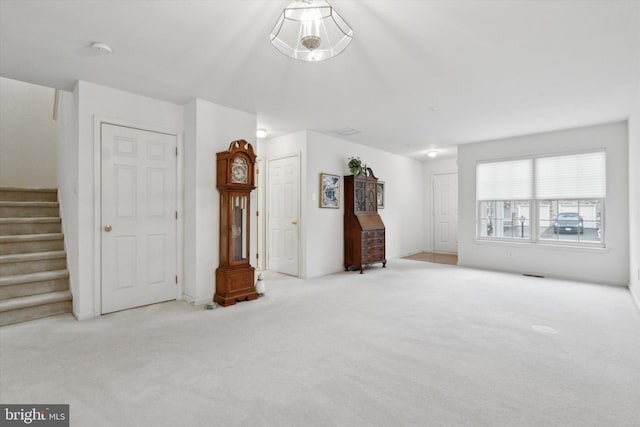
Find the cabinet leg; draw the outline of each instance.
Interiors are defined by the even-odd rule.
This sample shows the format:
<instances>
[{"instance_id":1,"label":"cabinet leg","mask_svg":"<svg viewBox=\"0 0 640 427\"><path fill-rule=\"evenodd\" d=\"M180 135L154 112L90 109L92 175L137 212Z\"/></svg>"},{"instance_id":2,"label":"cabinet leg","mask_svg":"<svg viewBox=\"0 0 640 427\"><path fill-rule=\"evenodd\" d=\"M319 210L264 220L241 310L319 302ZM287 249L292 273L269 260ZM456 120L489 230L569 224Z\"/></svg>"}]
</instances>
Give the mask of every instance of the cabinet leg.
<instances>
[{"instance_id":1,"label":"cabinet leg","mask_svg":"<svg viewBox=\"0 0 640 427\"><path fill-rule=\"evenodd\" d=\"M383 268L386 268L386 264L387 262L385 259L383 262Z\"/></svg>"},{"instance_id":2,"label":"cabinet leg","mask_svg":"<svg viewBox=\"0 0 640 427\"><path fill-rule=\"evenodd\" d=\"M361 266L360 269L360 274L364 274L363 273L364 266Z\"/></svg>"}]
</instances>

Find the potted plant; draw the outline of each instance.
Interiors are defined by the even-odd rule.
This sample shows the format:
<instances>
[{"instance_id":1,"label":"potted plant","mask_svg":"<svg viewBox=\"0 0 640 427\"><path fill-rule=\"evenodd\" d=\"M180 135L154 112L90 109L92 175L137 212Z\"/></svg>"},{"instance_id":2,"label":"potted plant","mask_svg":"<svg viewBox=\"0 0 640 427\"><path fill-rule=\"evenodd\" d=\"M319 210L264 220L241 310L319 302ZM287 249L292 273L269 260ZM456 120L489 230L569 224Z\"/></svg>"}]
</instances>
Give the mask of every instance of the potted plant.
<instances>
[{"instance_id":1,"label":"potted plant","mask_svg":"<svg viewBox=\"0 0 640 427\"><path fill-rule=\"evenodd\" d=\"M349 157L348 160L348 166L351 172L354 176L358 176L364 174L366 167L362 162L359 157L355 156L357 157Z\"/></svg>"}]
</instances>

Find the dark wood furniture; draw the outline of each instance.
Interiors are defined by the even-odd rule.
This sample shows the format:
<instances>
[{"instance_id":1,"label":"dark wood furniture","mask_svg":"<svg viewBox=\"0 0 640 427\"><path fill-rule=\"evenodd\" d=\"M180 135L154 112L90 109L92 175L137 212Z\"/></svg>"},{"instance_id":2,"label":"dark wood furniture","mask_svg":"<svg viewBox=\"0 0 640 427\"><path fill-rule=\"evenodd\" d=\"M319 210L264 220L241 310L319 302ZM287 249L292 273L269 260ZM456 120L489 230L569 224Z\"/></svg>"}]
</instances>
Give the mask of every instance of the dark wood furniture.
<instances>
[{"instance_id":1,"label":"dark wood furniture","mask_svg":"<svg viewBox=\"0 0 640 427\"><path fill-rule=\"evenodd\" d=\"M250 244L250 193L255 187L254 167L256 156L251 145L245 139L231 142L228 150L217 153L217 185L220 195L220 227L219 266L216 270L216 288L213 301L223 306L234 305L236 301L257 299L257 294L254 284L254 268L249 264Z\"/></svg>"},{"instance_id":2,"label":"dark wood furniture","mask_svg":"<svg viewBox=\"0 0 640 427\"><path fill-rule=\"evenodd\" d=\"M345 271L352 269L359 269L362 275L365 266L374 263L381 263L386 268L385 239L385 227L377 211L377 179L370 168L367 168L364 175L356 176L352 175L344 177L345 185L344 193L345 201L344 228L344 263Z\"/></svg>"}]
</instances>

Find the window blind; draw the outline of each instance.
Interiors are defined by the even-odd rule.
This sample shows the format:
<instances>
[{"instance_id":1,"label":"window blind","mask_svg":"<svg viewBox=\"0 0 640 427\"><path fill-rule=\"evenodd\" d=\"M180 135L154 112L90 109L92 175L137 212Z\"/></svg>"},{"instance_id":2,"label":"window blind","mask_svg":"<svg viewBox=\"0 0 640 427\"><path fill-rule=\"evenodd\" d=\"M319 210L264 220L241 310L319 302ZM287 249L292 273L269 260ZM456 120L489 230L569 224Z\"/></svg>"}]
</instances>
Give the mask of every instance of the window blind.
<instances>
[{"instance_id":1,"label":"window blind","mask_svg":"<svg viewBox=\"0 0 640 427\"><path fill-rule=\"evenodd\" d=\"M532 159L519 160L485 163L478 163L476 170L477 198L479 201L488 200L527 200L532 198L532 192L533 176L532 171L533 167L533 163Z\"/></svg>"},{"instance_id":2,"label":"window blind","mask_svg":"<svg viewBox=\"0 0 640 427\"><path fill-rule=\"evenodd\" d=\"M606 191L606 155L604 151L535 159L536 179L536 198L540 200L545 199L557 199L568 198L572 199L595 198L604 198Z\"/></svg>"}]
</instances>

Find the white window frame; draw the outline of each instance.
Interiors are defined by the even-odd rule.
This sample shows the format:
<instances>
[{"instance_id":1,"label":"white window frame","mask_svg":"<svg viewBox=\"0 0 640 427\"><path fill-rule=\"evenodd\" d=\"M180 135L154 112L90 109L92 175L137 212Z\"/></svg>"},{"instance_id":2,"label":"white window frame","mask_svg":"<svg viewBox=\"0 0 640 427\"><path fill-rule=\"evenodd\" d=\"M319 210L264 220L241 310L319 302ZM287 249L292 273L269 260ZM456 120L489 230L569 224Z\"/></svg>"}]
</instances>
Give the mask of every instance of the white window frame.
<instances>
[{"instance_id":1,"label":"white window frame","mask_svg":"<svg viewBox=\"0 0 640 427\"><path fill-rule=\"evenodd\" d=\"M478 191L476 187L476 240L489 242L526 244L564 246L582 248L606 248L606 237L605 217L606 195L602 197L589 197L540 199L536 198L536 159L595 153L604 153L606 163L606 148L581 151L547 154L533 156L499 159L484 160L476 163L476 186L478 177L478 165L485 163L496 163L505 161L531 160L533 163L531 181L531 199L525 199L513 200L509 199L499 200L478 200ZM564 201L568 200L600 200L600 241L582 241L543 239L539 237L540 228L539 215L540 203L547 201ZM484 217L480 207L483 202L529 202L530 212L529 219L529 238L483 236L481 228ZM606 179L606 168L605 170L605 181Z\"/></svg>"},{"instance_id":2,"label":"white window frame","mask_svg":"<svg viewBox=\"0 0 640 427\"><path fill-rule=\"evenodd\" d=\"M476 229L477 237L480 240L515 242L531 243L534 229L532 226L533 222L533 217L535 216L534 201L533 199L502 199L498 200L477 200L477 225ZM509 202L513 203L518 202L529 202L529 209L530 213L527 219L529 223L529 237L525 238L498 236L482 236L482 220L485 219L481 207L481 203L489 202L493 203L500 202ZM498 219L494 217L494 222Z\"/></svg>"}]
</instances>

